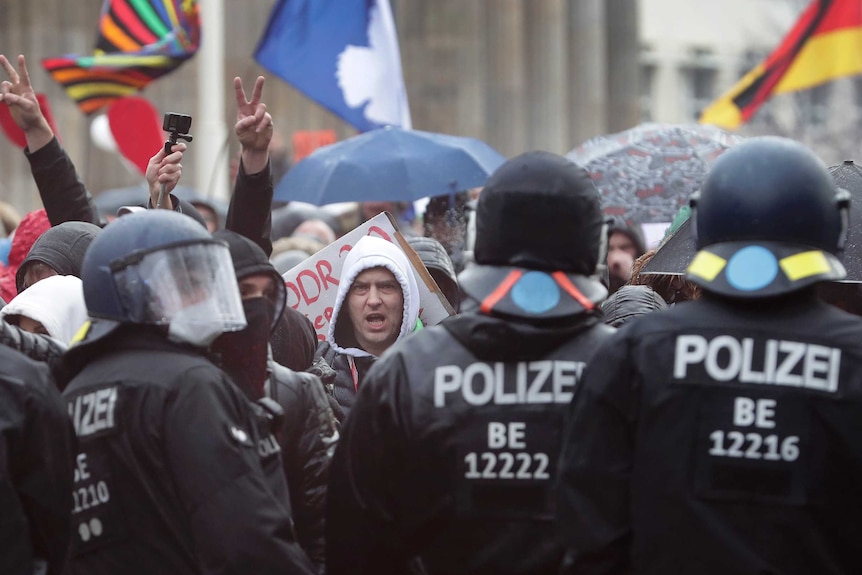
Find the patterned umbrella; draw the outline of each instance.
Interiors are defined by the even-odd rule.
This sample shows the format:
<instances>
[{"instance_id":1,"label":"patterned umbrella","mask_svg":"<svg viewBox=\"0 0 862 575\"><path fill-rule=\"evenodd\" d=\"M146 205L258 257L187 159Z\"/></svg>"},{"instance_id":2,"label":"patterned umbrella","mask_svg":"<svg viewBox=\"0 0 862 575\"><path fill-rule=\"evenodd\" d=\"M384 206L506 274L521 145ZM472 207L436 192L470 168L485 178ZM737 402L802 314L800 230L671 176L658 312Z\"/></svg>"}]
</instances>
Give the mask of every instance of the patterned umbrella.
<instances>
[{"instance_id":1,"label":"patterned umbrella","mask_svg":"<svg viewBox=\"0 0 862 575\"><path fill-rule=\"evenodd\" d=\"M712 126L694 124L688 125L652 124L648 123L620 133L593 138L568 153L567 157L585 168L591 175L602 196L605 213L629 223L669 223L693 192L697 191L711 164L727 149L745 139Z\"/></svg>"}]
</instances>

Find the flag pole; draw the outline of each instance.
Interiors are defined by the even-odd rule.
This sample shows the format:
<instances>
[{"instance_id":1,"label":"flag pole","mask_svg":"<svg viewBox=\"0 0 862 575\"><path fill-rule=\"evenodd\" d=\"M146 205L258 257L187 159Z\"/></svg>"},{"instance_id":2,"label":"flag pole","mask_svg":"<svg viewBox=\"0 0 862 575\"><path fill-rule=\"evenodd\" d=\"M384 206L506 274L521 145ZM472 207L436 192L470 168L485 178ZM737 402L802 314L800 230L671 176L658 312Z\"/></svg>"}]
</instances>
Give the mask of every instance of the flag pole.
<instances>
[{"instance_id":1,"label":"flag pole","mask_svg":"<svg viewBox=\"0 0 862 575\"><path fill-rule=\"evenodd\" d=\"M195 130L196 140L193 152L196 168L195 180L198 193L207 198L225 201L229 201L228 174L225 158L219 157L227 137L225 122L224 41L224 0L200 0L201 28L201 44L198 54L198 107L192 129Z\"/></svg>"}]
</instances>

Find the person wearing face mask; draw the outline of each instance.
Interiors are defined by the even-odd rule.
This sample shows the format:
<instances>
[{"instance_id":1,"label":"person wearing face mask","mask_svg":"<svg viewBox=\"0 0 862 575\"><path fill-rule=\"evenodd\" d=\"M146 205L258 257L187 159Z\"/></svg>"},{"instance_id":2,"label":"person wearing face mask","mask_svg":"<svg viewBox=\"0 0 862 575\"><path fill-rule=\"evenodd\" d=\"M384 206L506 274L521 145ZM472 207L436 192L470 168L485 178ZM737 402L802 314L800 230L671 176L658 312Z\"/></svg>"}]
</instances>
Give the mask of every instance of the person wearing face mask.
<instances>
[{"instance_id":1,"label":"person wearing face mask","mask_svg":"<svg viewBox=\"0 0 862 575\"><path fill-rule=\"evenodd\" d=\"M215 232L214 237L228 244L248 325L240 331L224 333L214 341L211 350L219 355L220 365L251 400L258 401L264 398L275 401L283 414L281 426L275 433L287 482L299 542L319 572L323 572L325 556L325 504L329 464L338 439L337 422L322 383L315 375L290 370L272 360L269 342L286 305L286 292L283 280L259 246L248 238L231 231ZM263 455L271 447L262 442L260 451Z\"/></svg>"},{"instance_id":2,"label":"person wearing face mask","mask_svg":"<svg viewBox=\"0 0 862 575\"><path fill-rule=\"evenodd\" d=\"M227 374L211 362L207 349L220 334L245 329L246 321L228 248L190 218L164 209L124 215L103 229L87 251L82 268L84 296L90 319L64 357L72 378L63 393L78 439L72 518L73 535L66 573L92 575L165 573L194 575L207 573L312 574L315 570L296 539L283 474L268 474L261 448L259 413Z\"/></svg>"}]
</instances>

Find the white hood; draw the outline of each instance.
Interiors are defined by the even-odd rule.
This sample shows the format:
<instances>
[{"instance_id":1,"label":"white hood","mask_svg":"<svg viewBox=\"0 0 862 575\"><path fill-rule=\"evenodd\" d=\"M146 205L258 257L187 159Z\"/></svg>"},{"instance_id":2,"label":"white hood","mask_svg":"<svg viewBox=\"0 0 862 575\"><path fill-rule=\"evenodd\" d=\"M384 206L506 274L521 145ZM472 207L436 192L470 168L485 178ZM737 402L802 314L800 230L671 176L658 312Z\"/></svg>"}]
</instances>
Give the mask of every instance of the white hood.
<instances>
[{"instance_id":1,"label":"white hood","mask_svg":"<svg viewBox=\"0 0 862 575\"><path fill-rule=\"evenodd\" d=\"M418 285L412 267L403 251L391 242L372 236L364 236L355 244L346 257L343 267L330 325L327 335L327 341L336 352L357 357L369 357L373 355L366 351L355 347L342 347L335 339L336 327L340 317L340 313L348 292L356 277L362 272L370 268L383 267L392 272L402 288L404 304L402 323L398 337L398 341L413 331L416 325L420 309Z\"/></svg>"},{"instance_id":2,"label":"white hood","mask_svg":"<svg viewBox=\"0 0 862 575\"><path fill-rule=\"evenodd\" d=\"M0 310L0 317L5 318L11 315L19 315L28 317L41 323L52 338L67 346L88 317L81 280L74 276L52 276L37 282L19 294Z\"/></svg>"}]
</instances>

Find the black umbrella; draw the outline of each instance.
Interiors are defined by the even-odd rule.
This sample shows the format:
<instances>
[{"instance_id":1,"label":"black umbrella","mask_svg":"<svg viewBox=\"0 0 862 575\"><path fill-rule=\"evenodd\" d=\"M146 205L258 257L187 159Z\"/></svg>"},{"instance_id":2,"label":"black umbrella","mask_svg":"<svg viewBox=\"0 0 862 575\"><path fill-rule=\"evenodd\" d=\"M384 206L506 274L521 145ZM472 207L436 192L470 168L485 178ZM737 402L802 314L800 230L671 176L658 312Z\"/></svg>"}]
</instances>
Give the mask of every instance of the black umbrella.
<instances>
[{"instance_id":1,"label":"black umbrella","mask_svg":"<svg viewBox=\"0 0 862 575\"><path fill-rule=\"evenodd\" d=\"M862 283L862 168L849 160L842 164L830 167L829 171L837 186L848 191L851 195L848 235L844 248L839 254L839 258L847 270L845 282ZM678 228L675 233L665 240L651 260L645 265L641 272L645 274L684 274L697 251L690 218Z\"/></svg>"}]
</instances>

